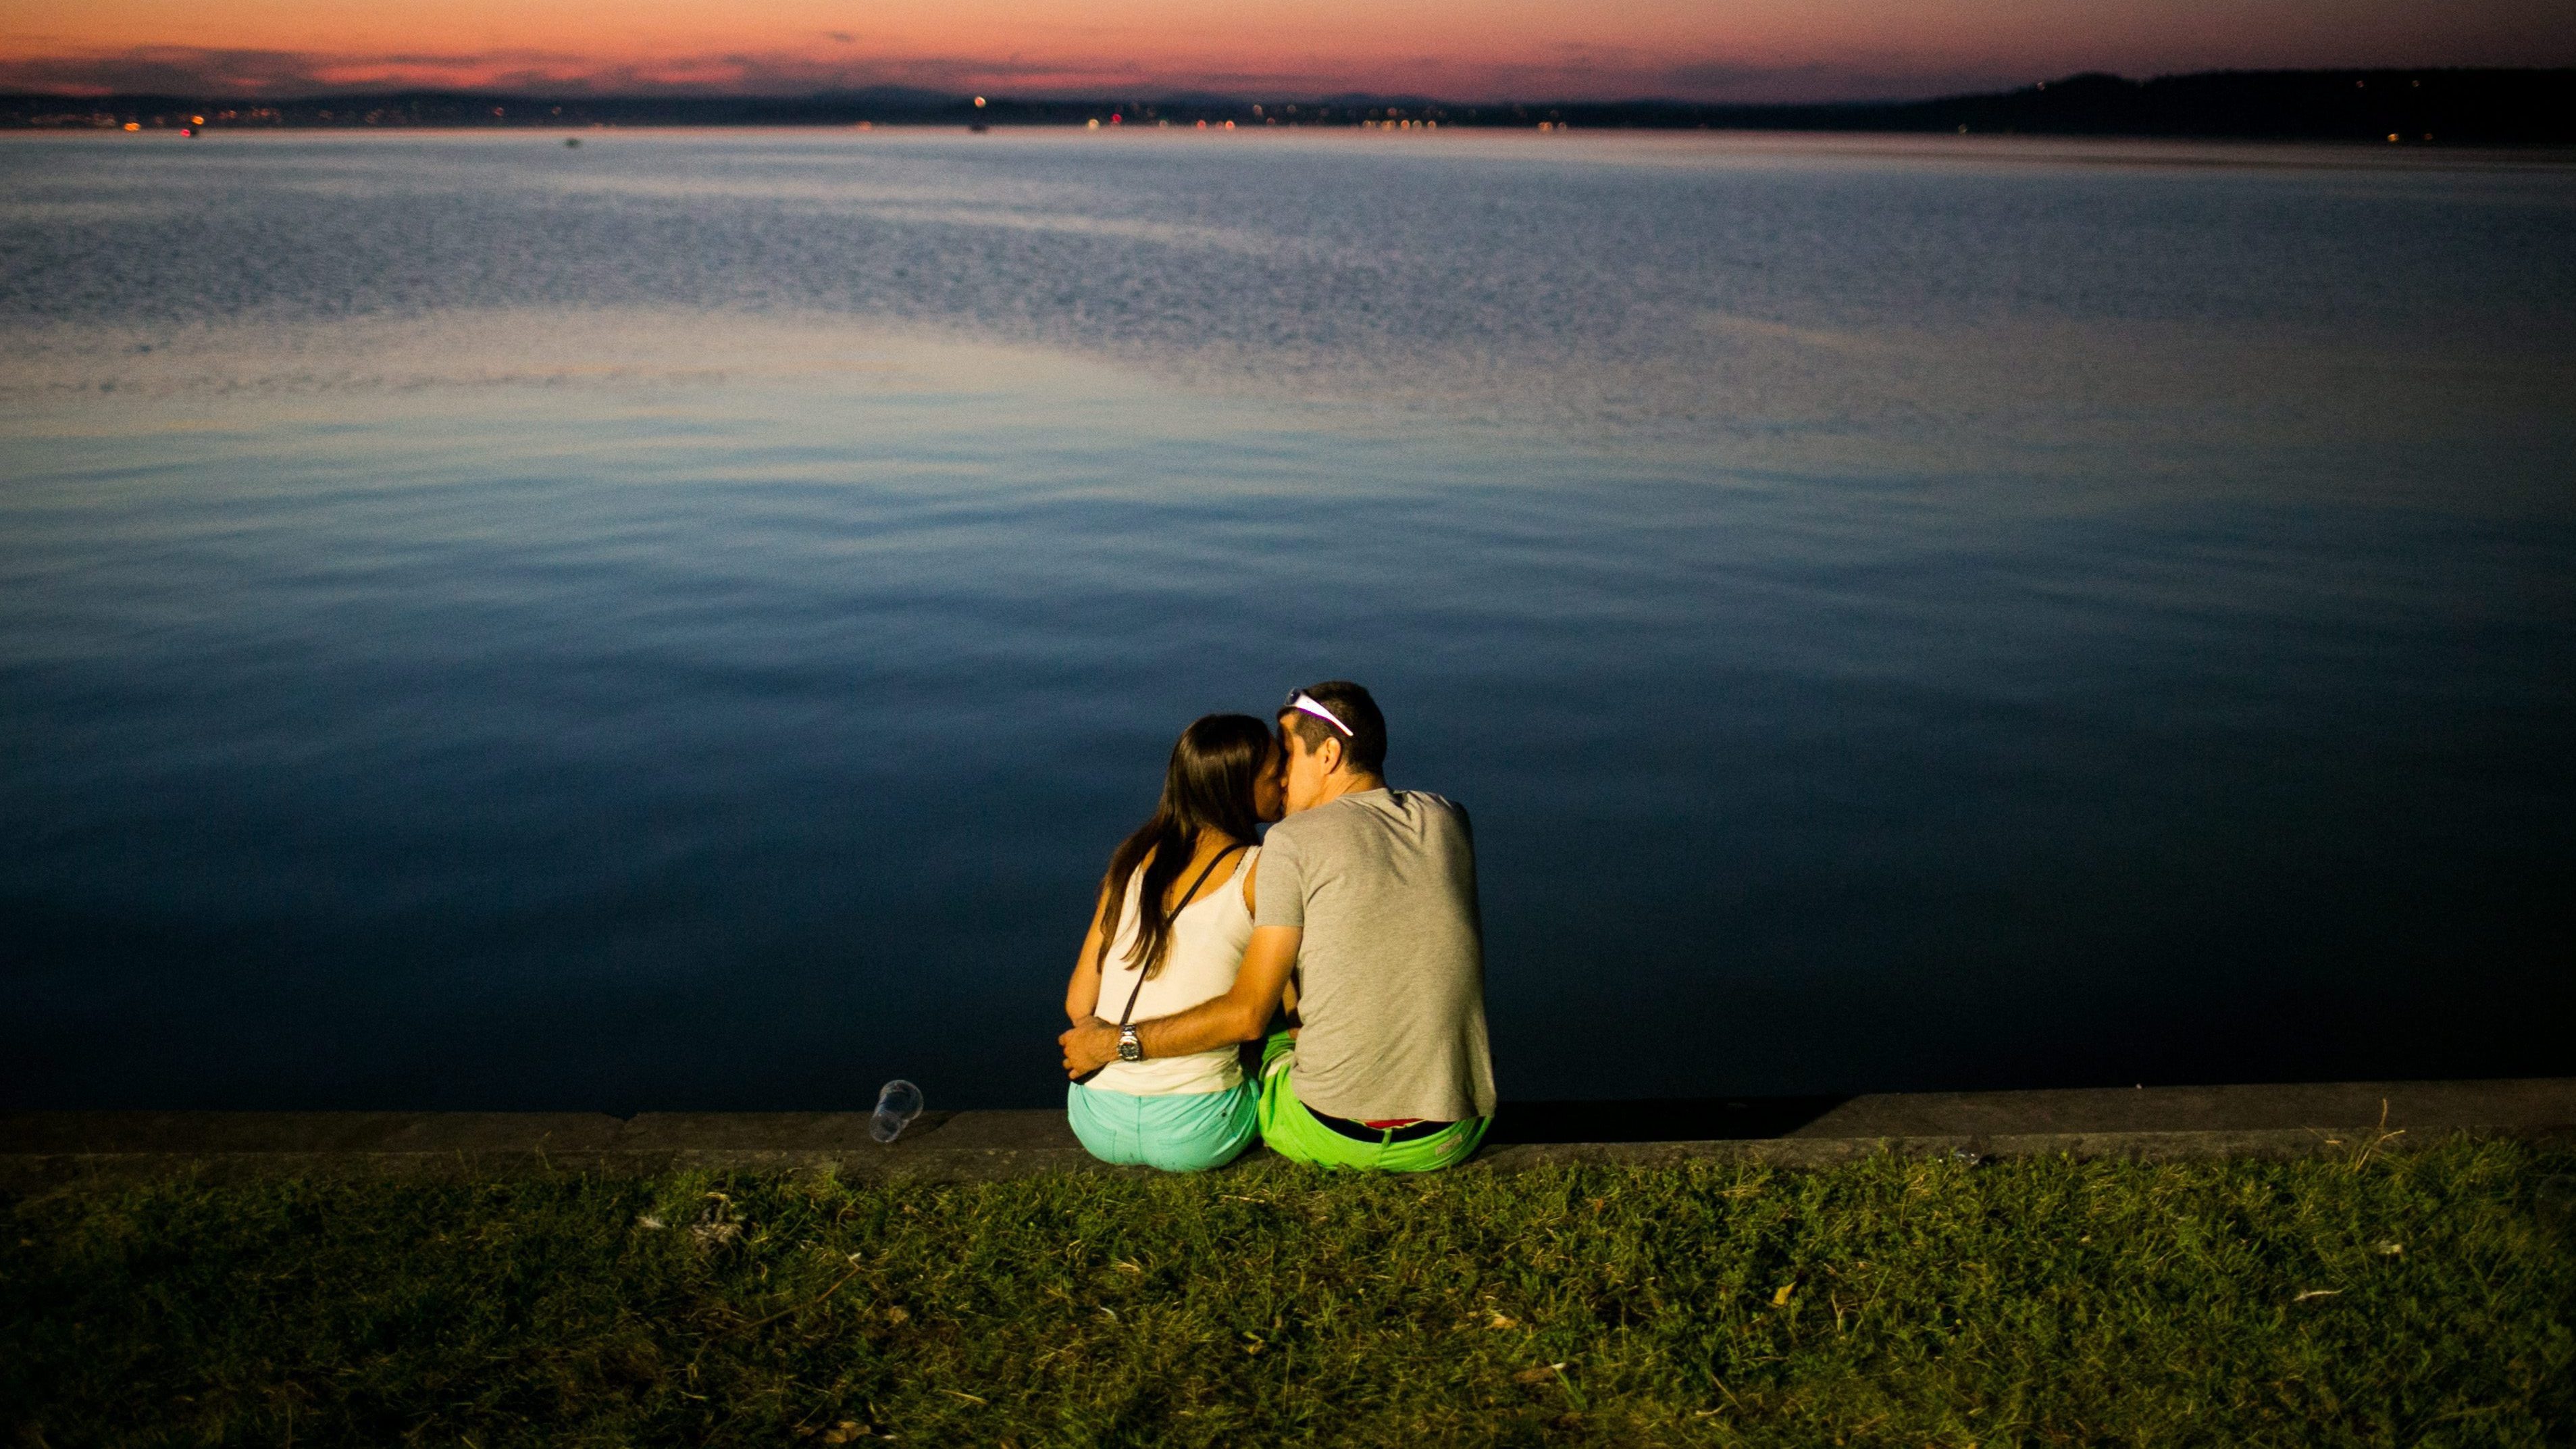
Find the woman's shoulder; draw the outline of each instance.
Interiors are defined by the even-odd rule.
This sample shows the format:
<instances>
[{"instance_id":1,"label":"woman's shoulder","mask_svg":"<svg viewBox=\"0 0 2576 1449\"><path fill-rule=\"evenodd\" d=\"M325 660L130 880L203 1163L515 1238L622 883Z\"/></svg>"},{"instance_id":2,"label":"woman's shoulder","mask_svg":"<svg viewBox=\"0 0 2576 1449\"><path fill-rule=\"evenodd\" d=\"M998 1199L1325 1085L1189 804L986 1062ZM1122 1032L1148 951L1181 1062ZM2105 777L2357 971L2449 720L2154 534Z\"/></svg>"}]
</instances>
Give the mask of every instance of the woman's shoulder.
<instances>
[{"instance_id":1,"label":"woman's shoulder","mask_svg":"<svg viewBox=\"0 0 2576 1449\"><path fill-rule=\"evenodd\" d=\"M1220 885L1243 881L1260 854L1261 848L1258 843L1242 842L1231 848L1231 868L1224 871L1221 877L1216 877ZM1209 891L1208 895L1215 895L1217 891Z\"/></svg>"},{"instance_id":2,"label":"woman's shoulder","mask_svg":"<svg viewBox=\"0 0 2576 1449\"><path fill-rule=\"evenodd\" d=\"M1254 867L1262 851L1261 844L1250 844L1242 853L1242 857L1232 879L1236 887L1235 898L1248 916L1254 910L1257 877Z\"/></svg>"},{"instance_id":3,"label":"woman's shoulder","mask_svg":"<svg viewBox=\"0 0 2576 1449\"><path fill-rule=\"evenodd\" d=\"M1138 858L1129 870L1119 890L1119 895L1123 904L1131 905L1139 896L1153 858L1153 851L1149 850ZM1108 897L1115 874L1115 867L1102 879L1101 893L1105 901Z\"/></svg>"}]
</instances>

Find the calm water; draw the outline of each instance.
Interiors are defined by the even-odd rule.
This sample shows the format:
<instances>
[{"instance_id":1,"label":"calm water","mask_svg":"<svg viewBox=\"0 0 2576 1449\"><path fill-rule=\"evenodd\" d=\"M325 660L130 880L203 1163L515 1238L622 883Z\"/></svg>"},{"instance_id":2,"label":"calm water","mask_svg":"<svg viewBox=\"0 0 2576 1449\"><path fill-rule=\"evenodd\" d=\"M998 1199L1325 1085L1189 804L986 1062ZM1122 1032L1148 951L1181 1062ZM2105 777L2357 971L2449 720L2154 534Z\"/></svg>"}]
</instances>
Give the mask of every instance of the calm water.
<instances>
[{"instance_id":1,"label":"calm water","mask_svg":"<svg viewBox=\"0 0 2576 1449\"><path fill-rule=\"evenodd\" d=\"M0 1101L18 1105L838 1107L903 1073L945 1107L1049 1102L1060 985L1105 851L1145 810L1178 725L1331 674L1370 682L1394 719L1393 777L1467 801L1480 826L1498 1071L1515 1099L2576 1071L2576 169L2325 150L1700 138L987 135L685 135L12 139L0 162Z\"/></svg>"}]
</instances>

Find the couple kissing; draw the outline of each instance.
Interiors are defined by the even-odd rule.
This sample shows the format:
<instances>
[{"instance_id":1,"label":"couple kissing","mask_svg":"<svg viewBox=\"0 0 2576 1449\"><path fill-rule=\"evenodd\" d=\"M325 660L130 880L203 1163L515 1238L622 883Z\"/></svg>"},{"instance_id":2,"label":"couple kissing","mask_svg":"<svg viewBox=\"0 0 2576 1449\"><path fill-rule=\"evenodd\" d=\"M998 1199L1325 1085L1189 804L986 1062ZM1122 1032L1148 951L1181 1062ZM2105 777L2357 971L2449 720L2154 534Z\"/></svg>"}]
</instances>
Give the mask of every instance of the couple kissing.
<instances>
[{"instance_id":1,"label":"couple kissing","mask_svg":"<svg viewBox=\"0 0 2576 1449\"><path fill-rule=\"evenodd\" d=\"M1060 1036L1072 1129L1101 1160L1189 1172L1224 1165L1259 1137L1273 1153L1308 1166L1406 1172L1440 1169L1464 1160L1482 1140L1496 1105L1482 991L1481 935L1471 828L1465 809L1433 793L1391 789L1384 778L1387 724L1367 689L1335 680L1290 693L1270 724L1246 714L1209 715L1190 724L1174 746L1156 812L1114 851L1065 998L1071 1028ZM1261 1042L1257 1069L1247 1075L1243 1043Z\"/></svg>"}]
</instances>

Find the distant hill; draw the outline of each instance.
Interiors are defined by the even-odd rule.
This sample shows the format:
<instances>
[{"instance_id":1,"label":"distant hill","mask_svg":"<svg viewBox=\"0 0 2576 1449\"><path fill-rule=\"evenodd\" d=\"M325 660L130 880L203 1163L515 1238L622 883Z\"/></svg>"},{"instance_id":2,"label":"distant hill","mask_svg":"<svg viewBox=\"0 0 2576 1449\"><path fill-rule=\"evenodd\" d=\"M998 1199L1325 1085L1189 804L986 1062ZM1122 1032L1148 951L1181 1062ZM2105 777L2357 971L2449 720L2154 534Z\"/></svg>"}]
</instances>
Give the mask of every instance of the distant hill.
<instances>
[{"instance_id":1,"label":"distant hill","mask_svg":"<svg viewBox=\"0 0 2576 1449\"><path fill-rule=\"evenodd\" d=\"M116 96L0 95L0 128L236 128L961 125L1320 125L1567 126L1588 129L1703 129L2252 138L2492 145L2576 143L2576 70L2424 69L2419 70L2212 72L2136 81L2089 73L2007 92L1916 101L1737 105L1660 100L1457 104L1408 97L1346 95L1314 100L1193 95L1086 99L975 98L903 87L881 87L796 97L543 96L423 90L271 100L155 95Z\"/></svg>"},{"instance_id":2,"label":"distant hill","mask_svg":"<svg viewBox=\"0 0 2576 1449\"><path fill-rule=\"evenodd\" d=\"M1881 105L1692 108L1691 124L1848 130L2001 132L2038 134L2421 141L2460 143L2555 143L2576 140L2576 70L2429 69L2423 70L2214 72L2133 81L2106 74L2085 74L2004 93ZM1584 121L1582 108L1568 108L1568 119Z\"/></svg>"}]
</instances>

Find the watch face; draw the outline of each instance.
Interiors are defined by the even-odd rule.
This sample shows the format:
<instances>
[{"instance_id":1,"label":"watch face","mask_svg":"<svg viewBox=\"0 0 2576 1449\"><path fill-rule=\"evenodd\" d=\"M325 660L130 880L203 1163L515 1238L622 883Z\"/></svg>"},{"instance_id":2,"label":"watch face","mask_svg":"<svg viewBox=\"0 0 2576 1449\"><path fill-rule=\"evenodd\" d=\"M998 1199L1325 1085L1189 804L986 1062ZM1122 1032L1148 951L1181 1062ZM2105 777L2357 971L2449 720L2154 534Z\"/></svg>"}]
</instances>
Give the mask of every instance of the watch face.
<instances>
[{"instance_id":1,"label":"watch face","mask_svg":"<svg viewBox=\"0 0 2576 1449\"><path fill-rule=\"evenodd\" d=\"M1141 1044L1132 1029L1122 1031L1119 1041L1118 1052L1121 1060L1133 1062L1142 1060Z\"/></svg>"}]
</instances>

